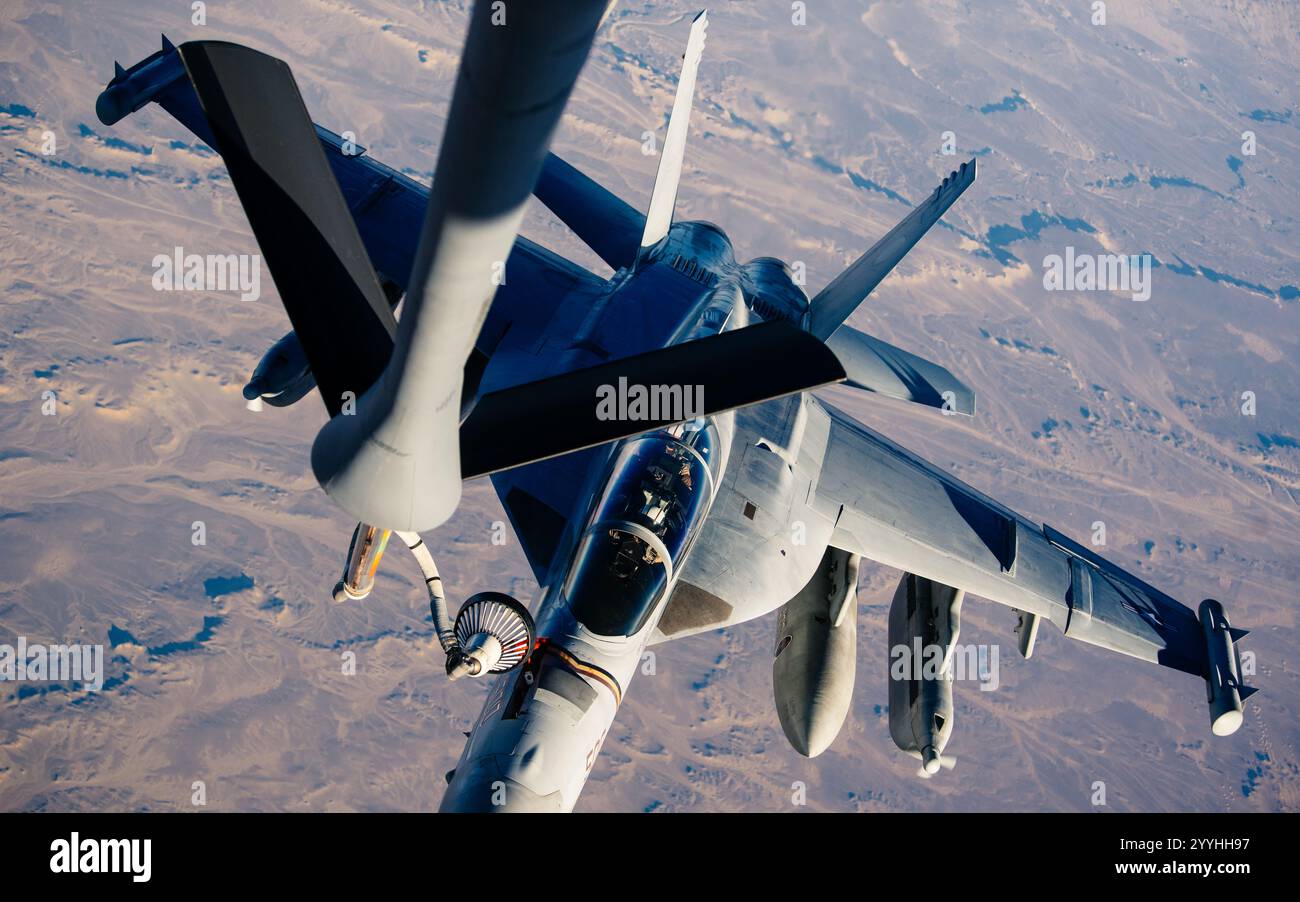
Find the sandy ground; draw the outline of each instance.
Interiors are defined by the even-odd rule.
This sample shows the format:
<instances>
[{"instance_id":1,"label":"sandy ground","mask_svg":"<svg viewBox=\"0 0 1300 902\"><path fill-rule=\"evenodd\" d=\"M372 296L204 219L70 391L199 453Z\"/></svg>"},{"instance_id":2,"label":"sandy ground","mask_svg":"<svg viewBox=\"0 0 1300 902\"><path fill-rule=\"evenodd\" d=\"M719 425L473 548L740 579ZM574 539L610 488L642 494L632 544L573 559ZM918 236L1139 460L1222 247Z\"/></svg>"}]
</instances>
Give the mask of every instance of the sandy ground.
<instances>
[{"instance_id":1,"label":"sandy ground","mask_svg":"<svg viewBox=\"0 0 1300 902\"><path fill-rule=\"evenodd\" d=\"M966 421L840 388L830 400L1020 511L1086 541L1096 520L1107 524L1107 555L1188 604L1216 596L1250 635L1260 692L1233 738L1210 737L1201 682L1069 642L1047 626L1032 662L1015 656L1011 612L973 598L965 607L963 642L1000 644L1001 687L957 686L955 771L924 782L887 737L884 617L898 573L863 565L855 710L828 753L805 761L786 745L771 702L771 618L659 647L655 675L637 678L596 766L579 810L1090 810L1100 780L1109 811L1294 810L1299 807L1295 582L1300 573L1299 359L1297 9L1291 2L1111 2L1106 25L1091 25L1086 2L810 2L805 26L791 23L788 2L714 4L677 214L723 224L741 254L803 261L815 292L967 156L979 156L980 180L852 319L854 325L948 365L978 391L979 416ZM245 411L238 391L261 354L287 327L269 277L256 303L219 293L154 292L151 261L160 252L257 253L222 164L156 106L104 128L92 109L116 59L129 66L157 48L158 37L235 39L288 60L317 122L355 133L373 156L424 179L433 165L466 20L463 2L209 2L206 26L192 25L187 2L63 3L16 0L0 10L0 638L111 644L107 687L94 696L62 684L6 684L0 691L0 809L193 809L194 781L203 781L208 810L433 810L486 686L444 682L415 562L394 554L367 602L336 607L329 599L353 525L314 486L306 451L325 414L312 398L289 410ZM641 153L643 131L663 130L693 5L620 2L603 27L555 148L640 208L647 202L657 160ZM488 482L469 483L460 512L429 539L456 601L487 587L530 599L537 590L517 545L490 542L501 508ZM1082 253L1151 253L1158 261L1149 302L1110 292L1045 292L1042 260L1070 246ZM604 274L609 271L540 206L526 220L525 234ZM953 131L958 155L942 154L943 131ZM42 416L44 392L55 392L57 414ZM1256 415L1242 415L1242 392L1254 393ZM207 545L192 545L194 522L203 521ZM1256 134L1256 154L1242 152L1244 130Z\"/></svg>"}]
</instances>

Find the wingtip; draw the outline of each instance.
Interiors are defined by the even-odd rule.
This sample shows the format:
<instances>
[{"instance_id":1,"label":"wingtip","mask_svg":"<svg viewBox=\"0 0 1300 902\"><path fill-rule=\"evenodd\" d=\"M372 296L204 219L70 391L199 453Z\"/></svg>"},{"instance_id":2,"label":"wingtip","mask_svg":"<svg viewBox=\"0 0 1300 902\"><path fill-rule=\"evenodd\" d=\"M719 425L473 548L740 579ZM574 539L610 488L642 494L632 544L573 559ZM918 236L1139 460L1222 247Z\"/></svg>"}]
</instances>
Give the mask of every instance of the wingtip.
<instances>
[{"instance_id":1,"label":"wingtip","mask_svg":"<svg viewBox=\"0 0 1300 902\"><path fill-rule=\"evenodd\" d=\"M977 175L977 165L976 158L972 157L969 161L963 163L947 175L933 193L933 198L938 198L943 191L953 184L962 183L963 188L973 182Z\"/></svg>"},{"instance_id":2,"label":"wingtip","mask_svg":"<svg viewBox=\"0 0 1300 902\"><path fill-rule=\"evenodd\" d=\"M164 51L169 51L175 49L175 45L169 40L165 33L161 33L161 46Z\"/></svg>"},{"instance_id":3,"label":"wingtip","mask_svg":"<svg viewBox=\"0 0 1300 902\"><path fill-rule=\"evenodd\" d=\"M708 8L701 10L692 21L692 38L698 33L702 39L706 33L709 22L708 17Z\"/></svg>"}]
</instances>

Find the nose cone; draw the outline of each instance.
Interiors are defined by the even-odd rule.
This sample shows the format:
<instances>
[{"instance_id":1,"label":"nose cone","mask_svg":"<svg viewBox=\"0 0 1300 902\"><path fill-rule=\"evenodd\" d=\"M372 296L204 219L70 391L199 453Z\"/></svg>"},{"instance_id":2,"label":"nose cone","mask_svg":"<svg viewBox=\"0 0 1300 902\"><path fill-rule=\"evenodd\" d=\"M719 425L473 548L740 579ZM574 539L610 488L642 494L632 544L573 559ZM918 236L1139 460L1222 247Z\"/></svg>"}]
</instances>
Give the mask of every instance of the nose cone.
<instances>
[{"instance_id":1,"label":"nose cone","mask_svg":"<svg viewBox=\"0 0 1300 902\"><path fill-rule=\"evenodd\" d=\"M796 714L780 717L783 730L792 746L799 754L810 758L818 756L827 749L836 737L844 719L838 711L828 711L825 706L813 704Z\"/></svg>"},{"instance_id":2,"label":"nose cone","mask_svg":"<svg viewBox=\"0 0 1300 902\"><path fill-rule=\"evenodd\" d=\"M440 804L440 812L477 813L558 813L566 810L559 791L544 796L539 795L517 781L505 776L495 756L486 756L457 770Z\"/></svg>"},{"instance_id":3,"label":"nose cone","mask_svg":"<svg viewBox=\"0 0 1300 902\"><path fill-rule=\"evenodd\" d=\"M96 115L104 125L114 125L124 117L128 111L124 89L115 86L107 89L99 94L96 101Z\"/></svg>"}]
</instances>

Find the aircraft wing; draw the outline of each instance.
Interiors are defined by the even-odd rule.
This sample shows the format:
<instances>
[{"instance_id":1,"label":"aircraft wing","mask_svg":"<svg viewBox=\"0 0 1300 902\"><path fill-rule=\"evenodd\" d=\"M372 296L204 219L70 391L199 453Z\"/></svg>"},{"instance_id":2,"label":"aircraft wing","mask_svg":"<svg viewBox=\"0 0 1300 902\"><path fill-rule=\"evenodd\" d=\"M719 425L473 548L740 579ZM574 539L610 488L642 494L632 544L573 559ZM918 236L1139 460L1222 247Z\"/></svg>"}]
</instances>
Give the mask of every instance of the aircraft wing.
<instances>
[{"instance_id":1,"label":"aircraft wing","mask_svg":"<svg viewBox=\"0 0 1300 902\"><path fill-rule=\"evenodd\" d=\"M816 490L818 508L837 520L831 545L1053 621L1068 637L1206 678L1209 655L1200 623L1195 612L1048 526L1036 525L823 402L831 420L827 448Z\"/></svg>"},{"instance_id":2,"label":"aircraft wing","mask_svg":"<svg viewBox=\"0 0 1300 902\"><path fill-rule=\"evenodd\" d=\"M591 178L552 153L547 156L533 194L614 270L630 266L635 260L641 234L645 227L645 216Z\"/></svg>"},{"instance_id":3,"label":"aircraft wing","mask_svg":"<svg viewBox=\"0 0 1300 902\"><path fill-rule=\"evenodd\" d=\"M585 477L595 459L575 456L614 440L665 427L676 421L670 413L639 419L591 419L586 410L574 410L568 399L597 397L601 388L622 379L633 385L661 385L678 378L684 384L710 385L699 413L704 416L749 406L845 379L844 368L824 344L789 322L772 321L556 374L524 385L524 398L509 388L484 393L460 429L462 471L464 478L505 473L519 466L530 473L493 479L536 573L547 567L577 499L589 491ZM741 361L781 359L786 366L755 369L738 378L729 378ZM554 458L563 462L536 469Z\"/></svg>"},{"instance_id":4,"label":"aircraft wing","mask_svg":"<svg viewBox=\"0 0 1300 902\"><path fill-rule=\"evenodd\" d=\"M591 448L493 474L490 478L531 569L539 585L545 585L548 573L575 513L575 509L590 470L600 455L608 454L608 448Z\"/></svg>"},{"instance_id":5,"label":"aircraft wing","mask_svg":"<svg viewBox=\"0 0 1300 902\"><path fill-rule=\"evenodd\" d=\"M407 289L429 197L429 187L367 155L365 147L316 124L317 135L371 261L392 301ZM604 284L596 275L519 235L505 267L505 282L499 287L480 337L480 348L487 354L508 328L517 336L523 329L540 330L550 319L562 298L579 287L593 289ZM209 147L216 147L212 131L175 48L164 36L161 50L132 66L118 71L97 101L97 115L106 124L112 124L154 101ZM612 247L622 241L633 255L641 227L641 216L555 155L548 153L539 182L549 204L560 205L568 191L566 213L576 220L583 215L590 229ZM583 240L600 241L582 233Z\"/></svg>"}]
</instances>

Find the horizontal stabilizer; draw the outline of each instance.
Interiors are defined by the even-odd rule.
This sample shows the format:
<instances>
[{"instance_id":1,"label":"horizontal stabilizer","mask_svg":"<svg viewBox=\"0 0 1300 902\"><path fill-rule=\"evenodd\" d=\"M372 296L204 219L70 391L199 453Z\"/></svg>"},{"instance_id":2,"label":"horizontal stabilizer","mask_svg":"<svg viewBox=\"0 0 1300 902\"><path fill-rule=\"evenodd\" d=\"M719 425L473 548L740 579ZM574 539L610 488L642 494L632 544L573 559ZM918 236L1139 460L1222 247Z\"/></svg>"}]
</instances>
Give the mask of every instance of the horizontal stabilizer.
<instances>
[{"instance_id":1,"label":"horizontal stabilizer","mask_svg":"<svg viewBox=\"0 0 1300 902\"><path fill-rule=\"evenodd\" d=\"M548 154L533 192L535 196L607 264L616 270L632 265L635 261L639 240L645 227L645 217L640 213L600 184L552 153Z\"/></svg>"},{"instance_id":2,"label":"horizontal stabilizer","mask_svg":"<svg viewBox=\"0 0 1300 902\"><path fill-rule=\"evenodd\" d=\"M459 430L462 478L473 478L667 426L688 419L710 415L840 381L846 373L828 346L789 322L775 320L482 395ZM680 403L661 403L638 414L629 402L634 393L665 399L675 387ZM755 361L781 361L779 366L752 366ZM612 410L602 402L614 398Z\"/></svg>"},{"instance_id":3,"label":"horizontal stabilizer","mask_svg":"<svg viewBox=\"0 0 1300 902\"><path fill-rule=\"evenodd\" d=\"M975 396L973 391L945 368L850 327L838 328L827 340L827 344L845 367L848 385L884 395L970 416L975 414Z\"/></svg>"},{"instance_id":4,"label":"horizontal stabilizer","mask_svg":"<svg viewBox=\"0 0 1300 902\"><path fill-rule=\"evenodd\" d=\"M1252 696L1259 691L1257 687L1243 686L1239 687L1238 691L1240 699L1244 702L1244 701Z\"/></svg>"},{"instance_id":5,"label":"horizontal stabilizer","mask_svg":"<svg viewBox=\"0 0 1300 902\"><path fill-rule=\"evenodd\" d=\"M935 223L976 178L976 159L971 159L948 176L934 192L860 258L839 275L811 300L810 332L824 340L834 332Z\"/></svg>"}]
</instances>

